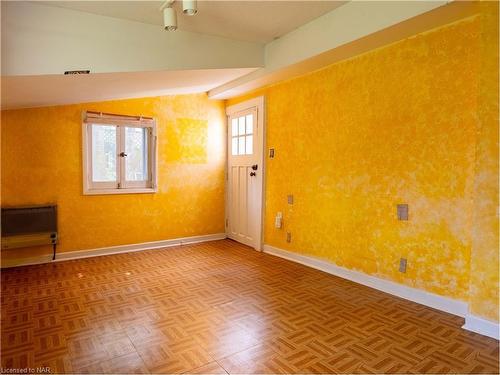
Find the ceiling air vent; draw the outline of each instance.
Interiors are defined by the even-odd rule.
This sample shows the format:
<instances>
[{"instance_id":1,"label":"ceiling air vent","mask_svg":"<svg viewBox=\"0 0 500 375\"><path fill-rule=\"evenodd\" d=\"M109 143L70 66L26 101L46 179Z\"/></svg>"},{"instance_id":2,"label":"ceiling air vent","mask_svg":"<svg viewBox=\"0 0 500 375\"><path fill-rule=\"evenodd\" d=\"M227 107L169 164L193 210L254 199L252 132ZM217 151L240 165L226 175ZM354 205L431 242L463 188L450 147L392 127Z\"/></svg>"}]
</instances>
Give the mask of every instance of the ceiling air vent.
<instances>
[{"instance_id":1,"label":"ceiling air vent","mask_svg":"<svg viewBox=\"0 0 500 375\"><path fill-rule=\"evenodd\" d=\"M89 74L90 72L90 70L72 70L70 71L65 71L64 74L67 75L74 75L85 74Z\"/></svg>"}]
</instances>

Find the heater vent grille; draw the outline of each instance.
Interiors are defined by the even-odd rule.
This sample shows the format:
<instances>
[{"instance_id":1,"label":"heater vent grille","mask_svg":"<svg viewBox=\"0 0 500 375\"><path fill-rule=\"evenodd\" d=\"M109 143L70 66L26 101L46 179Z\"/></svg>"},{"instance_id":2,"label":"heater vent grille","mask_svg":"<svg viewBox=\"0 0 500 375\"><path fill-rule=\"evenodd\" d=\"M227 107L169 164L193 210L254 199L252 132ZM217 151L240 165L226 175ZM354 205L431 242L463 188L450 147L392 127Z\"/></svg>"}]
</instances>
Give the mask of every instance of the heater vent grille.
<instances>
[{"instance_id":1,"label":"heater vent grille","mask_svg":"<svg viewBox=\"0 0 500 375\"><path fill-rule=\"evenodd\" d=\"M36 206L24 207L2 208L1 211L1 223L2 237L6 237L10 236L49 232L57 232L57 207L54 205L48 205L46 206Z\"/></svg>"},{"instance_id":2,"label":"heater vent grille","mask_svg":"<svg viewBox=\"0 0 500 375\"><path fill-rule=\"evenodd\" d=\"M2 241L1 248L4 249L18 248L43 245L54 245L54 253L53 257L55 260L55 246L57 242L57 205L44 205L42 206L16 207L1 209L1 229Z\"/></svg>"},{"instance_id":3,"label":"heater vent grille","mask_svg":"<svg viewBox=\"0 0 500 375\"><path fill-rule=\"evenodd\" d=\"M72 75L89 74L90 72L90 70L74 70L70 71L66 71L65 70L64 75Z\"/></svg>"}]
</instances>

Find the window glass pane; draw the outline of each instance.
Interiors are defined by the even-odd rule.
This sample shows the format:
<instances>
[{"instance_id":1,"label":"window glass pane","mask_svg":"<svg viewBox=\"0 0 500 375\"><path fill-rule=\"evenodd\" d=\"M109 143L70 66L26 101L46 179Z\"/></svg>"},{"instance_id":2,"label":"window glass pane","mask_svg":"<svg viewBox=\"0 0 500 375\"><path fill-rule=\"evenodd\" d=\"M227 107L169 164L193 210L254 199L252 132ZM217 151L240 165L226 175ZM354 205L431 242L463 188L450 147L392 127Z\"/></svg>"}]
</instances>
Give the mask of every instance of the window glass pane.
<instances>
[{"instance_id":1,"label":"window glass pane","mask_svg":"<svg viewBox=\"0 0 500 375\"><path fill-rule=\"evenodd\" d=\"M245 153L245 137L243 136L239 137L238 136L239 143L238 150L238 154L240 155L244 155Z\"/></svg>"},{"instance_id":2,"label":"window glass pane","mask_svg":"<svg viewBox=\"0 0 500 375\"><path fill-rule=\"evenodd\" d=\"M252 134L253 132L253 115L251 114L246 116L246 134Z\"/></svg>"},{"instance_id":3,"label":"window glass pane","mask_svg":"<svg viewBox=\"0 0 500 375\"><path fill-rule=\"evenodd\" d=\"M238 121L235 117L233 120L232 118L232 130L231 135L234 136L238 135Z\"/></svg>"},{"instance_id":4,"label":"window glass pane","mask_svg":"<svg viewBox=\"0 0 500 375\"><path fill-rule=\"evenodd\" d=\"M116 181L117 178L116 173L116 160L117 152L116 135L117 129L115 126L107 125L92 125L91 131L92 137L92 180L98 182L105 182Z\"/></svg>"},{"instance_id":5,"label":"window glass pane","mask_svg":"<svg viewBox=\"0 0 500 375\"><path fill-rule=\"evenodd\" d=\"M238 139L237 137L233 137L232 140L232 155L238 155Z\"/></svg>"},{"instance_id":6,"label":"window glass pane","mask_svg":"<svg viewBox=\"0 0 500 375\"><path fill-rule=\"evenodd\" d=\"M246 137L246 154L249 155L253 154L253 136L251 135L247 136Z\"/></svg>"},{"instance_id":7,"label":"window glass pane","mask_svg":"<svg viewBox=\"0 0 500 375\"><path fill-rule=\"evenodd\" d=\"M238 122L239 120L239 135L244 135L245 133L245 117L243 116L244 117L239 117Z\"/></svg>"},{"instance_id":8,"label":"window glass pane","mask_svg":"<svg viewBox=\"0 0 500 375\"><path fill-rule=\"evenodd\" d=\"M126 181L144 181L148 180L148 132L147 128L131 127L125 127L125 155L126 153L125 161Z\"/></svg>"}]
</instances>

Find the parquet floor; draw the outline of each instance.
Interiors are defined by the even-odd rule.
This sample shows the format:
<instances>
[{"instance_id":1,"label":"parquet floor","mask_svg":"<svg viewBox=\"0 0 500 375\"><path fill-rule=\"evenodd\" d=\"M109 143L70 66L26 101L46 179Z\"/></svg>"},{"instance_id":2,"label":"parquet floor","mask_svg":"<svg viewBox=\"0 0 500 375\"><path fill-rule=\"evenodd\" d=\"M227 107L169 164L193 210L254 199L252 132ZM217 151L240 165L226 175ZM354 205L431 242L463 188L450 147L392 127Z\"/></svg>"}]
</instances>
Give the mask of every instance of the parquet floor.
<instances>
[{"instance_id":1,"label":"parquet floor","mask_svg":"<svg viewBox=\"0 0 500 375\"><path fill-rule=\"evenodd\" d=\"M10 269L2 271L2 293L1 364L4 369L48 367L53 373L256 373L498 373L499 341L462 330L463 319L444 313L275 257L257 252L229 240L201 244Z\"/></svg>"}]
</instances>

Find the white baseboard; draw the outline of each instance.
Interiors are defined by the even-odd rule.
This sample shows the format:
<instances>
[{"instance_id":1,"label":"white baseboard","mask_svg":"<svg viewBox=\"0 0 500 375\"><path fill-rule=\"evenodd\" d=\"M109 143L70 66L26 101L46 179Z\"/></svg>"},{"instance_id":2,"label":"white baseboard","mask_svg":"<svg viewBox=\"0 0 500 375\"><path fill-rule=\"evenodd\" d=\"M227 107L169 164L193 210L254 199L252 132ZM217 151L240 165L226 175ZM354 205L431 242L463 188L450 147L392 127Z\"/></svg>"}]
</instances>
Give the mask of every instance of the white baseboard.
<instances>
[{"instance_id":1,"label":"white baseboard","mask_svg":"<svg viewBox=\"0 0 500 375\"><path fill-rule=\"evenodd\" d=\"M477 333L499 340L500 338L500 323L484 319L473 315L467 314L465 317L465 324L461 327L467 330Z\"/></svg>"},{"instance_id":2,"label":"white baseboard","mask_svg":"<svg viewBox=\"0 0 500 375\"><path fill-rule=\"evenodd\" d=\"M57 253L55 262L114 254L156 249L189 244L225 239L227 234L223 233L219 233L217 234L203 235L165 240L133 244L99 248ZM16 259L2 262L1 268L7 268L28 265L47 263L52 262L52 254L37 257Z\"/></svg>"},{"instance_id":3,"label":"white baseboard","mask_svg":"<svg viewBox=\"0 0 500 375\"><path fill-rule=\"evenodd\" d=\"M441 296L390 281L382 279L359 272L340 267L330 262L310 256L302 255L281 249L268 245L264 245L264 252L323 271L328 273L396 296L449 313L463 317L467 316L468 308L468 304L464 302Z\"/></svg>"}]
</instances>

